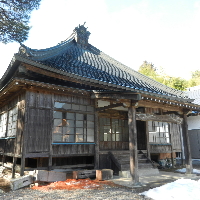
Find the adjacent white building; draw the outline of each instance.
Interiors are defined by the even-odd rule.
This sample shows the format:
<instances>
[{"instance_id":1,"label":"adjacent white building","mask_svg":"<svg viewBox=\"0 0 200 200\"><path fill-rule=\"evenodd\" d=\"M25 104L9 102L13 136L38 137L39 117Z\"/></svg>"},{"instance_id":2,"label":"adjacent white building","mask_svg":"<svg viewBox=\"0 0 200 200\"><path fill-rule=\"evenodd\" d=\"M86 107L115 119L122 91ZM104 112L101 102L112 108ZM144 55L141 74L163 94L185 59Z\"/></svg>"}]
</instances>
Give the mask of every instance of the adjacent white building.
<instances>
[{"instance_id":1,"label":"adjacent white building","mask_svg":"<svg viewBox=\"0 0 200 200\"><path fill-rule=\"evenodd\" d=\"M188 118L188 126L191 148L191 152L192 158L200 158L200 115L196 113L192 113ZM188 89L188 94L189 98L194 99L194 101L193 103L200 105L200 85L198 86L192 87Z\"/></svg>"}]
</instances>

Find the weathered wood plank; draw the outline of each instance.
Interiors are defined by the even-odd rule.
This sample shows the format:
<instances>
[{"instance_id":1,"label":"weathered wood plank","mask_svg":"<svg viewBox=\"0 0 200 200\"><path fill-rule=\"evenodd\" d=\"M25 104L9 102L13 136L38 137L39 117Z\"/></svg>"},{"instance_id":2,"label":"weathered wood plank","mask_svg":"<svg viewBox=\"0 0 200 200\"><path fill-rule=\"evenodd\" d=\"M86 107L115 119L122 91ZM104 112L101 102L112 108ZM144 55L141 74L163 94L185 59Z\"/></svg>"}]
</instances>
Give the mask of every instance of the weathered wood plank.
<instances>
[{"instance_id":1,"label":"weathered wood plank","mask_svg":"<svg viewBox=\"0 0 200 200\"><path fill-rule=\"evenodd\" d=\"M191 174L193 170L192 163L191 155L190 144L188 133L188 129L187 116L188 111L185 111L183 115L183 123L182 127L183 135L183 142L184 146L185 158L186 169L186 173Z\"/></svg>"},{"instance_id":2,"label":"weathered wood plank","mask_svg":"<svg viewBox=\"0 0 200 200\"><path fill-rule=\"evenodd\" d=\"M136 184L139 182L138 167L138 163L137 142L137 136L136 119L136 109L133 104L133 101L131 107L128 108L128 116L129 134L129 142L130 160L130 172L132 179L133 183Z\"/></svg>"}]
</instances>

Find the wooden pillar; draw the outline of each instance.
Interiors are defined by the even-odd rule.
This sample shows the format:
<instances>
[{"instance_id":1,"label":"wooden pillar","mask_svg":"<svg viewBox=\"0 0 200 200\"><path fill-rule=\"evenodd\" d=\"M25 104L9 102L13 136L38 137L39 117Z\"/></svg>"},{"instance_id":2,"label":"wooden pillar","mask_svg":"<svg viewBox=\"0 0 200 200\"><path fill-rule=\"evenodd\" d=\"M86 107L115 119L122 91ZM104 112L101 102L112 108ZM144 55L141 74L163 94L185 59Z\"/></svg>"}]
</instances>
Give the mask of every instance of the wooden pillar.
<instances>
[{"instance_id":1,"label":"wooden pillar","mask_svg":"<svg viewBox=\"0 0 200 200\"><path fill-rule=\"evenodd\" d=\"M128 116L129 134L129 142L130 160L130 172L134 186L135 185L139 183L138 164L138 158L137 141L137 136L136 119L136 108L134 106L134 102L131 102L131 106L128 109Z\"/></svg>"},{"instance_id":2,"label":"wooden pillar","mask_svg":"<svg viewBox=\"0 0 200 200\"><path fill-rule=\"evenodd\" d=\"M147 152L147 156L151 161L150 151L149 138L149 132L148 125L148 121L145 122L146 126L146 138Z\"/></svg>"},{"instance_id":3,"label":"wooden pillar","mask_svg":"<svg viewBox=\"0 0 200 200\"><path fill-rule=\"evenodd\" d=\"M12 178L15 178L15 170L17 158L15 157L13 157L13 161L12 172Z\"/></svg>"},{"instance_id":4,"label":"wooden pillar","mask_svg":"<svg viewBox=\"0 0 200 200\"><path fill-rule=\"evenodd\" d=\"M29 109L28 108L29 100L28 96L29 98L29 92L26 92L25 97L25 110L26 112L24 114L24 121L23 130L21 134L22 134L21 145L21 163L20 176L23 176L24 174L25 166L26 150L27 145L28 141L27 137L26 133L27 135L27 125Z\"/></svg>"},{"instance_id":5,"label":"wooden pillar","mask_svg":"<svg viewBox=\"0 0 200 200\"><path fill-rule=\"evenodd\" d=\"M94 133L95 149L95 161L94 165L95 164L94 168L97 169L99 169L99 138L98 123L98 113L95 108L95 117L94 121L95 119L94 123L95 121L94 126L95 126L94 129ZM97 107L97 101L95 98L95 107Z\"/></svg>"},{"instance_id":6,"label":"wooden pillar","mask_svg":"<svg viewBox=\"0 0 200 200\"><path fill-rule=\"evenodd\" d=\"M173 151L174 147L173 144L173 140L172 142L173 138L172 135L176 128L176 126L172 123L170 123L170 131L171 135L170 133L171 148L171 158L172 168L176 167L174 165Z\"/></svg>"},{"instance_id":7,"label":"wooden pillar","mask_svg":"<svg viewBox=\"0 0 200 200\"><path fill-rule=\"evenodd\" d=\"M190 144L188 132L188 130L187 115L188 111L184 111L183 118L182 130L183 136L183 140L184 148L185 158L186 172L187 174L191 174L193 170L192 163L191 155Z\"/></svg>"}]
</instances>

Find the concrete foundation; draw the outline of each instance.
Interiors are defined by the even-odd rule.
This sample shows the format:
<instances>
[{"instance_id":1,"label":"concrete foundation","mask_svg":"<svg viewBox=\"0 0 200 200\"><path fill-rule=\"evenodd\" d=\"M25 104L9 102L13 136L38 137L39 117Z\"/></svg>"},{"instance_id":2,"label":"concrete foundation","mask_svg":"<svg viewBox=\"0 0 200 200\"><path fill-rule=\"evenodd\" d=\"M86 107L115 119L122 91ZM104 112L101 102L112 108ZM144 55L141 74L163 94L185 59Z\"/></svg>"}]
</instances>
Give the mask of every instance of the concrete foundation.
<instances>
[{"instance_id":1,"label":"concrete foundation","mask_svg":"<svg viewBox=\"0 0 200 200\"><path fill-rule=\"evenodd\" d=\"M64 181L66 180L66 173L53 171L40 170L36 170L35 174L34 175L36 179L35 181L49 182Z\"/></svg>"},{"instance_id":2,"label":"concrete foundation","mask_svg":"<svg viewBox=\"0 0 200 200\"><path fill-rule=\"evenodd\" d=\"M96 176L96 171L94 170L82 170L80 171L73 171L73 179L80 179L91 178L95 178Z\"/></svg>"},{"instance_id":3,"label":"concrete foundation","mask_svg":"<svg viewBox=\"0 0 200 200\"><path fill-rule=\"evenodd\" d=\"M150 168L146 169L139 169L139 176L148 176L152 175L150 176L155 175L159 175L159 170L157 168L153 168L149 169ZM127 178L131 178L131 176L130 171L119 171L119 177Z\"/></svg>"},{"instance_id":4,"label":"concrete foundation","mask_svg":"<svg viewBox=\"0 0 200 200\"><path fill-rule=\"evenodd\" d=\"M15 179L11 179L10 181L10 185L12 190L15 190L28 186L33 183L33 178L34 180L33 176L29 175L25 176L23 176Z\"/></svg>"}]
</instances>

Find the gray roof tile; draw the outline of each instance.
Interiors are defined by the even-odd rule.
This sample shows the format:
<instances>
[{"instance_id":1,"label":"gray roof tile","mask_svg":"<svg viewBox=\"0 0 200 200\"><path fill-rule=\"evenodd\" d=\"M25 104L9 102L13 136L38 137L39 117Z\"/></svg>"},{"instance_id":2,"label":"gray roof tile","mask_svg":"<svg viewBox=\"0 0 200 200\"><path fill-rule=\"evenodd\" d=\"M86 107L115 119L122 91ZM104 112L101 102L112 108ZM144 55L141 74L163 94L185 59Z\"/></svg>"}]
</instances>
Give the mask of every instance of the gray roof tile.
<instances>
[{"instance_id":1,"label":"gray roof tile","mask_svg":"<svg viewBox=\"0 0 200 200\"><path fill-rule=\"evenodd\" d=\"M82 46L77 43L75 39L75 34L72 34L70 38L62 42L54 47L42 50L37 50L31 49L23 45L22 44L20 54L22 54L31 60L36 61L48 66L56 69L83 77L100 81L112 84L134 89L167 96L184 97L184 92L170 88L126 66L119 62L102 52L98 49L90 44L87 44L87 46Z\"/></svg>"}]
</instances>

